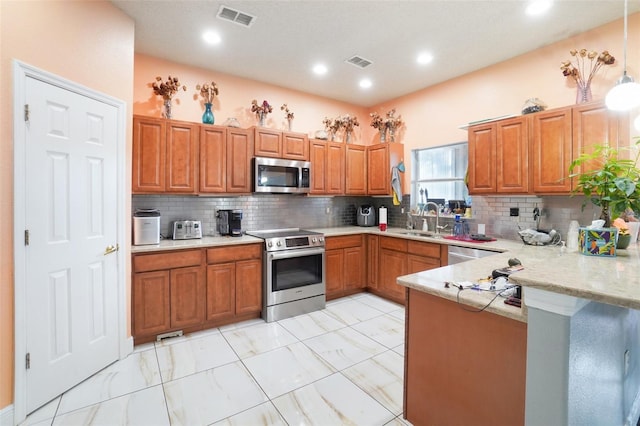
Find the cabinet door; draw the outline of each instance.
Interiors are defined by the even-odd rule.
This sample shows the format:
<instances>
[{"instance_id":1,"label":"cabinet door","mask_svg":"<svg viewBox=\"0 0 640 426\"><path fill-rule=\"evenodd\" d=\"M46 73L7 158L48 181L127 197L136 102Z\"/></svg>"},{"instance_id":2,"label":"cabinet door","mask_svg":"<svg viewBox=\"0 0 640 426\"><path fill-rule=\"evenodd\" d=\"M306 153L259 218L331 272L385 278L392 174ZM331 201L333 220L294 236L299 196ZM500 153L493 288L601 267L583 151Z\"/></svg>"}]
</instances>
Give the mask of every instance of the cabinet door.
<instances>
[{"instance_id":1,"label":"cabinet door","mask_svg":"<svg viewBox=\"0 0 640 426\"><path fill-rule=\"evenodd\" d=\"M310 151L309 155L311 164L311 183L310 194L326 194L325 175L328 165L327 160L328 149L327 142L322 141L312 140L310 143Z\"/></svg>"},{"instance_id":2,"label":"cabinet door","mask_svg":"<svg viewBox=\"0 0 640 426\"><path fill-rule=\"evenodd\" d=\"M365 288L366 284L365 263L365 251L363 246L344 248L344 289L354 289Z\"/></svg>"},{"instance_id":3,"label":"cabinet door","mask_svg":"<svg viewBox=\"0 0 640 426\"><path fill-rule=\"evenodd\" d=\"M262 308L262 261L259 259L249 260L236 262L236 308L235 313L237 315L249 313L260 312Z\"/></svg>"},{"instance_id":4,"label":"cabinet door","mask_svg":"<svg viewBox=\"0 0 640 426\"><path fill-rule=\"evenodd\" d=\"M227 192L234 193L251 193L252 189L252 177L253 175L251 167L254 148L253 133L251 130L229 128L227 131L227 146L226 150L227 170L226 186Z\"/></svg>"},{"instance_id":5,"label":"cabinet door","mask_svg":"<svg viewBox=\"0 0 640 426\"><path fill-rule=\"evenodd\" d=\"M409 254L407 257L408 265L408 274L410 274L428 270L440 267L440 261L437 259Z\"/></svg>"},{"instance_id":6,"label":"cabinet door","mask_svg":"<svg viewBox=\"0 0 640 426\"><path fill-rule=\"evenodd\" d=\"M344 249L335 249L333 250L326 250L325 255L325 275L326 294L328 298L333 297L338 297L344 288Z\"/></svg>"},{"instance_id":7,"label":"cabinet door","mask_svg":"<svg viewBox=\"0 0 640 426\"><path fill-rule=\"evenodd\" d=\"M224 264L207 265L206 311L206 320L209 321L219 320L233 317L235 314L235 284L236 280L235 269L235 263L222 263Z\"/></svg>"},{"instance_id":8,"label":"cabinet door","mask_svg":"<svg viewBox=\"0 0 640 426\"><path fill-rule=\"evenodd\" d=\"M168 270L163 271L158 271L133 274L133 292L132 296L133 310L133 329L132 333L134 337L148 336L153 335L160 334L170 329L170 274Z\"/></svg>"},{"instance_id":9,"label":"cabinet door","mask_svg":"<svg viewBox=\"0 0 640 426\"><path fill-rule=\"evenodd\" d=\"M362 145L345 145L346 167L346 186L345 190L346 194L355 195L363 195L367 193L367 176L366 153L366 147Z\"/></svg>"},{"instance_id":10,"label":"cabinet door","mask_svg":"<svg viewBox=\"0 0 640 426\"><path fill-rule=\"evenodd\" d=\"M345 144L332 142L327 142L327 162L325 172L325 189L327 194L339 194L341 195L345 193Z\"/></svg>"},{"instance_id":11,"label":"cabinet door","mask_svg":"<svg viewBox=\"0 0 640 426\"><path fill-rule=\"evenodd\" d=\"M407 274L407 253L384 249L380 249L380 253L379 290L392 299L400 303L404 303L405 295L405 287L397 284L397 277Z\"/></svg>"},{"instance_id":12,"label":"cabinet door","mask_svg":"<svg viewBox=\"0 0 640 426\"><path fill-rule=\"evenodd\" d=\"M255 156L264 157L270 157L281 158L282 154L282 132L259 127L255 127L255 151Z\"/></svg>"},{"instance_id":13,"label":"cabinet door","mask_svg":"<svg viewBox=\"0 0 640 426\"><path fill-rule=\"evenodd\" d=\"M379 237L376 235L366 235L367 249L367 286L373 289L378 289L378 260L379 252L378 245Z\"/></svg>"},{"instance_id":14,"label":"cabinet door","mask_svg":"<svg viewBox=\"0 0 640 426\"><path fill-rule=\"evenodd\" d=\"M379 144L367 147L367 193L370 195L387 195L391 193L390 180L390 166L388 146L387 144Z\"/></svg>"},{"instance_id":15,"label":"cabinet door","mask_svg":"<svg viewBox=\"0 0 640 426\"><path fill-rule=\"evenodd\" d=\"M196 183L198 156L198 130L197 125L177 122L170 120L167 123L166 156L166 191L178 193L196 193Z\"/></svg>"},{"instance_id":16,"label":"cabinet door","mask_svg":"<svg viewBox=\"0 0 640 426\"><path fill-rule=\"evenodd\" d=\"M572 160L583 154L592 152L591 148L595 145L602 145L607 144L612 147L617 148L623 146L628 146L629 141L628 139L629 133L628 114L616 114L608 110L603 102L592 103L577 105L572 108ZM576 173L583 173L588 171L598 169L597 165L593 163L586 163L573 171Z\"/></svg>"},{"instance_id":17,"label":"cabinet door","mask_svg":"<svg viewBox=\"0 0 640 426\"><path fill-rule=\"evenodd\" d=\"M299 133L283 132L282 137L282 158L303 161L309 161L309 141L306 134Z\"/></svg>"},{"instance_id":18,"label":"cabinet door","mask_svg":"<svg viewBox=\"0 0 640 426\"><path fill-rule=\"evenodd\" d=\"M529 181L528 177L529 173L528 165L529 149L529 141L528 122L527 117L517 117L517 118L500 121L496 123L496 184L498 193L507 193L514 194L527 193L529 190Z\"/></svg>"},{"instance_id":19,"label":"cabinet door","mask_svg":"<svg viewBox=\"0 0 640 426\"><path fill-rule=\"evenodd\" d=\"M203 126L200 131L199 146L200 161L199 174L199 192L204 193L218 193L226 191L227 169L226 152L227 148L226 139L226 129L222 127L212 126Z\"/></svg>"},{"instance_id":20,"label":"cabinet door","mask_svg":"<svg viewBox=\"0 0 640 426\"><path fill-rule=\"evenodd\" d=\"M132 193L142 193L165 192L165 168L166 148L165 121L161 119L134 116L133 123L132 164Z\"/></svg>"},{"instance_id":21,"label":"cabinet door","mask_svg":"<svg viewBox=\"0 0 640 426\"><path fill-rule=\"evenodd\" d=\"M556 110L537 113L532 116L533 124L533 130L531 142L532 146L532 162L533 191L537 193L569 193L571 189L571 182L568 178L569 173L568 169L572 160L572 135L571 108L563 108Z\"/></svg>"},{"instance_id":22,"label":"cabinet door","mask_svg":"<svg viewBox=\"0 0 640 426\"><path fill-rule=\"evenodd\" d=\"M195 267L172 269L170 273L171 280L170 285L170 306L171 328L177 328L197 325L203 322L205 314L205 295L206 291L203 270L202 266Z\"/></svg>"},{"instance_id":23,"label":"cabinet door","mask_svg":"<svg viewBox=\"0 0 640 426\"><path fill-rule=\"evenodd\" d=\"M496 192L496 170L495 166L496 156L496 131L495 124L487 124L470 127L468 131L468 161L469 165L468 174L468 188L470 194L484 194Z\"/></svg>"}]
</instances>

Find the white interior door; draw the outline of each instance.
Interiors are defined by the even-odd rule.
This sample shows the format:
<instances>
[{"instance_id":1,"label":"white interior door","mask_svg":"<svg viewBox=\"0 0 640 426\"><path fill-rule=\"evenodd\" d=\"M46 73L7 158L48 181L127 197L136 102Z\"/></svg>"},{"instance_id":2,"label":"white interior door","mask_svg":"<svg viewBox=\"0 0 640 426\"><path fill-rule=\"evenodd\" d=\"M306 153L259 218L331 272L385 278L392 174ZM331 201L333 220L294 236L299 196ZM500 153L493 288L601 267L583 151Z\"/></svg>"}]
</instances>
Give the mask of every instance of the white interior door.
<instances>
[{"instance_id":1,"label":"white interior door","mask_svg":"<svg viewBox=\"0 0 640 426\"><path fill-rule=\"evenodd\" d=\"M31 412L117 359L119 355L118 310L117 211L117 149L118 109L114 106L27 76L25 89L28 118L25 122L25 227L28 231L29 241L25 246L26 346L30 364L26 374L26 412Z\"/></svg>"}]
</instances>

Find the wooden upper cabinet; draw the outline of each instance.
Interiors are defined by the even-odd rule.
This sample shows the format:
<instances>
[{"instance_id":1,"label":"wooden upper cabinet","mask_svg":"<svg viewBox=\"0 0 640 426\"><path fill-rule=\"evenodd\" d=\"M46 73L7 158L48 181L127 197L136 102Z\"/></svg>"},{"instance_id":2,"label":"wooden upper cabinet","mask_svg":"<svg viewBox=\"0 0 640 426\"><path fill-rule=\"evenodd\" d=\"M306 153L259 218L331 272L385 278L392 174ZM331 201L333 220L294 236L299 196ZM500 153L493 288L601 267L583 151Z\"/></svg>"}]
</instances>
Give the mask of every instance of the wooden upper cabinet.
<instances>
[{"instance_id":1,"label":"wooden upper cabinet","mask_svg":"<svg viewBox=\"0 0 640 426\"><path fill-rule=\"evenodd\" d=\"M531 159L533 191L537 193L569 193L571 189L571 181L568 177L568 171L572 158L572 118L571 107L532 114L532 120Z\"/></svg>"},{"instance_id":2,"label":"wooden upper cabinet","mask_svg":"<svg viewBox=\"0 0 640 426\"><path fill-rule=\"evenodd\" d=\"M496 191L499 193L507 193L514 194L527 193L529 190L529 171L528 167L529 147L529 129L527 117L519 117L515 118L496 122Z\"/></svg>"},{"instance_id":3,"label":"wooden upper cabinet","mask_svg":"<svg viewBox=\"0 0 640 426\"><path fill-rule=\"evenodd\" d=\"M345 144L312 139L309 143L309 156L311 164L311 172L312 176L311 183L311 194L344 194L345 176Z\"/></svg>"},{"instance_id":4,"label":"wooden upper cabinet","mask_svg":"<svg viewBox=\"0 0 640 426\"><path fill-rule=\"evenodd\" d=\"M198 161L198 125L187 123L167 120L166 149L166 191L178 193L195 193Z\"/></svg>"},{"instance_id":5,"label":"wooden upper cabinet","mask_svg":"<svg viewBox=\"0 0 640 426\"><path fill-rule=\"evenodd\" d=\"M282 158L282 132L262 127L254 127L254 137L255 145L254 154L258 157L265 157Z\"/></svg>"},{"instance_id":6,"label":"wooden upper cabinet","mask_svg":"<svg viewBox=\"0 0 640 426\"><path fill-rule=\"evenodd\" d=\"M236 128L227 128L226 169L226 191L232 193L251 193L252 189L252 160L254 149L253 131Z\"/></svg>"},{"instance_id":7,"label":"wooden upper cabinet","mask_svg":"<svg viewBox=\"0 0 640 426\"><path fill-rule=\"evenodd\" d=\"M468 131L468 155L469 159L468 176L468 188L470 194L481 194L496 193L496 170L495 166L496 152L496 123L490 123L470 127Z\"/></svg>"},{"instance_id":8,"label":"wooden upper cabinet","mask_svg":"<svg viewBox=\"0 0 640 426\"><path fill-rule=\"evenodd\" d=\"M142 193L165 192L165 161L166 155L165 120L157 118L134 116L133 121L132 173L132 193Z\"/></svg>"},{"instance_id":9,"label":"wooden upper cabinet","mask_svg":"<svg viewBox=\"0 0 640 426\"><path fill-rule=\"evenodd\" d=\"M346 178L345 193L351 195L366 195L367 191L367 172L366 149L365 145L353 145L347 144L345 147L345 174Z\"/></svg>"},{"instance_id":10,"label":"wooden upper cabinet","mask_svg":"<svg viewBox=\"0 0 640 426\"><path fill-rule=\"evenodd\" d=\"M392 187L391 183L392 175L392 167L398 166L403 159L404 153L404 145L399 143L385 143L367 146L367 193L370 195L392 195ZM399 173L401 190L402 192L403 178L403 173Z\"/></svg>"},{"instance_id":11,"label":"wooden upper cabinet","mask_svg":"<svg viewBox=\"0 0 640 426\"><path fill-rule=\"evenodd\" d=\"M595 103L582 104L574 106L572 110L572 158L574 159L585 153L591 153L593 145L607 145L616 148L627 146L629 145L629 117L628 113L616 113L607 109L604 102L593 102ZM574 170L575 173L581 173L587 171L596 169L598 165L586 163L585 165Z\"/></svg>"},{"instance_id":12,"label":"wooden upper cabinet","mask_svg":"<svg viewBox=\"0 0 640 426\"><path fill-rule=\"evenodd\" d=\"M311 183L310 194L326 194L326 185L327 155L327 142L320 140L311 140L309 144L309 156L311 164Z\"/></svg>"},{"instance_id":13,"label":"wooden upper cabinet","mask_svg":"<svg viewBox=\"0 0 640 426\"><path fill-rule=\"evenodd\" d=\"M302 133L284 132L282 134L282 158L303 161L309 161L309 140L307 135Z\"/></svg>"},{"instance_id":14,"label":"wooden upper cabinet","mask_svg":"<svg viewBox=\"0 0 640 426\"><path fill-rule=\"evenodd\" d=\"M133 123L132 172L132 193L196 193L196 186L198 163L198 125L196 124L150 117L134 116Z\"/></svg>"},{"instance_id":15,"label":"wooden upper cabinet","mask_svg":"<svg viewBox=\"0 0 640 426\"><path fill-rule=\"evenodd\" d=\"M227 151L226 128L217 126L203 126L200 130L200 138L199 142L200 148L199 187L199 192L204 193L218 193L226 191L227 169L226 155Z\"/></svg>"}]
</instances>

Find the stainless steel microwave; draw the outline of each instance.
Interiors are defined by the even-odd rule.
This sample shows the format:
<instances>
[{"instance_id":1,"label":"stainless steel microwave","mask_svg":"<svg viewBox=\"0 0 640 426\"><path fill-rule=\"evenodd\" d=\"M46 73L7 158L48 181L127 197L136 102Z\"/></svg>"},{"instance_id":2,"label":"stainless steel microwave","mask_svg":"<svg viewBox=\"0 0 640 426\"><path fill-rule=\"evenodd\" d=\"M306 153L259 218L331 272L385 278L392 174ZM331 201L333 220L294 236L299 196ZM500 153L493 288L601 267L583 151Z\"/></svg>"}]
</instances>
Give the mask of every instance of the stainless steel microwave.
<instances>
[{"instance_id":1,"label":"stainless steel microwave","mask_svg":"<svg viewBox=\"0 0 640 426\"><path fill-rule=\"evenodd\" d=\"M254 157L254 192L261 193L307 193L310 191L311 169L311 162L272 158Z\"/></svg>"}]
</instances>

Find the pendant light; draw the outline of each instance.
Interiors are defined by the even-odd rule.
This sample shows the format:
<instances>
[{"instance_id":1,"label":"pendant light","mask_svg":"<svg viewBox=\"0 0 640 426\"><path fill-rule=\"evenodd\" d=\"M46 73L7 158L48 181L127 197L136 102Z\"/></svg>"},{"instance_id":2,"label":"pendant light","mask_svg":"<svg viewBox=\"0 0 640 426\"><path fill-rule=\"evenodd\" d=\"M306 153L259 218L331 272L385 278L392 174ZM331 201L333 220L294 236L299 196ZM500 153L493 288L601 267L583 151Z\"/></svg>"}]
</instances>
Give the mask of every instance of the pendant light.
<instances>
[{"instance_id":1,"label":"pendant light","mask_svg":"<svg viewBox=\"0 0 640 426\"><path fill-rule=\"evenodd\" d=\"M624 55L623 64L624 68L622 77L618 80L616 85L606 94L605 102L608 109L616 111L626 111L640 105L640 84L634 82L633 78L627 74L626 66L627 58L627 22L628 0L625 0L624 5Z\"/></svg>"}]
</instances>

